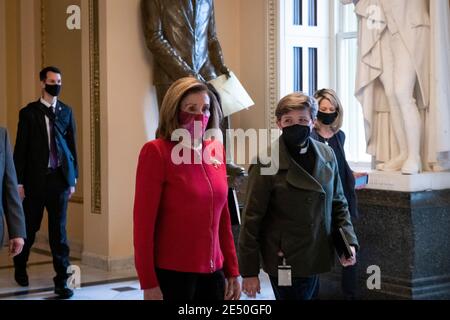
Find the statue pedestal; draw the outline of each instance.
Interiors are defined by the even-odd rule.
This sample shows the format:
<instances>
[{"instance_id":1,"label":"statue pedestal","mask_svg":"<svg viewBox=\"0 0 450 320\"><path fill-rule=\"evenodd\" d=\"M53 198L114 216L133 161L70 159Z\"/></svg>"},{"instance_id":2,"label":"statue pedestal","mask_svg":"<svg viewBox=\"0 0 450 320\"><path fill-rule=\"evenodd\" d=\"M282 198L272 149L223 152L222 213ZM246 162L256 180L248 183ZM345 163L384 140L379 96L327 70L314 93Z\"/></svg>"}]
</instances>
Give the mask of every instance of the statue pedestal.
<instances>
[{"instance_id":1,"label":"statue pedestal","mask_svg":"<svg viewBox=\"0 0 450 320\"><path fill-rule=\"evenodd\" d=\"M354 223L361 249L358 255L359 298L364 299L450 299L450 173L426 173L418 175L408 176L397 173L374 172L370 174L368 188L357 192L360 217ZM321 277L321 299L342 297L340 287L341 267L337 266L334 271ZM368 266L379 266L381 273L381 290L371 290L367 289L367 280L372 275L367 273Z\"/></svg>"},{"instance_id":2,"label":"statue pedestal","mask_svg":"<svg viewBox=\"0 0 450 320\"><path fill-rule=\"evenodd\" d=\"M450 172L428 172L415 175L403 175L399 172L390 172L374 171L369 174L369 183L366 189L396 191L405 192L415 192L435 190L441 190L450 189Z\"/></svg>"}]
</instances>

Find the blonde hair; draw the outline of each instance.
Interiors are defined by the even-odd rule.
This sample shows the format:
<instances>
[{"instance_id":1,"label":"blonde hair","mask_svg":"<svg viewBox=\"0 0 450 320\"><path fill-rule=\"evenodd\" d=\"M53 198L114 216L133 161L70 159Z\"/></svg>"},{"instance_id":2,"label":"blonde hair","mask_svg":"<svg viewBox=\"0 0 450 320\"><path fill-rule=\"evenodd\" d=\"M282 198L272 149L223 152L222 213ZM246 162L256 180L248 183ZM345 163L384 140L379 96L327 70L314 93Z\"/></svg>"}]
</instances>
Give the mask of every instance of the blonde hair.
<instances>
[{"instance_id":1,"label":"blonde hair","mask_svg":"<svg viewBox=\"0 0 450 320\"><path fill-rule=\"evenodd\" d=\"M318 106L317 102L314 98L307 95L302 92L295 92L286 96L280 100L277 106L275 113L277 120L280 121L282 116L294 110L309 110L311 116L311 120L315 121L317 114L318 110Z\"/></svg>"},{"instance_id":2,"label":"blonde hair","mask_svg":"<svg viewBox=\"0 0 450 320\"><path fill-rule=\"evenodd\" d=\"M322 89L317 91L314 95L314 96L317 100L319 105L320 105L321 101L325 99L329 101L336 109L337 114L338 114L336 119L335 120L330 126L331 130L336 133L337 132L341 129L343 123L344 111L341 103L335 91L331 89ZM316 127L318 127L321 125L316 122Z\"/></svg>"},{"instance_id":3,"label":"blonde hair","mask_svg":"<svg viewBox=\"0 0 450 320\"><path fill-rule=\"evenodd\" d=\"M171 140L172 132L179 128L180 128L179 117L181 103L184 98L191 94L202 92L206 92L210 99L210 118L207 127L209 129L218 128L222 117L222 113L216 96L209 90L207 85L193 77L184 77L186 78L181 78L173 83L168 90L163 100L160 111L159 122L159 126L156 133L156 137L168 140Z\"/></svg>"}]
</instances>

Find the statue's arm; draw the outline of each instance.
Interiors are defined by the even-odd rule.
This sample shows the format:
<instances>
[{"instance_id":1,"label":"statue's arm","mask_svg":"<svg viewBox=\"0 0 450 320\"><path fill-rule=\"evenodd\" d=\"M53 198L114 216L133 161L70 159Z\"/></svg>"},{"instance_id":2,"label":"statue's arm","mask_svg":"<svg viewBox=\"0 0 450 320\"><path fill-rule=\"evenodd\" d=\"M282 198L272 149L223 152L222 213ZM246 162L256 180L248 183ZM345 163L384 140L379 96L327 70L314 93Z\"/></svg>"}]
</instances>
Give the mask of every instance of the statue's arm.
<instances>
[{"instance_id":1,"label":"statue's arm","mask_svg":"<svg viewBox=\"0 0 450 320\"><path fill-rule=\"evenodd\" d=\"M208 30L208 47L210 59L216 70L220 74L225 74L229 75L229 70L226 66L224 62L223 53L219 41L217 37L215 20L214 7L214 2L212 2L212 9L211 16L209 21Z\"/></svg>"},{"instance_id":2,"label":"statue's arm","mask_svg":"<svg viewBox=\"0 0 450 320\"><path fill-rule=\"evenodd\" d=\"M161 20L162 8L160 0L141 0L141 7L143 23L143 27L146 44L149 49L158 63L171 77L175 79L188 76L196 76L195 73L189 65L182 59L171 45L165 38L163 33Z\"/></svg>"}]
</instances>

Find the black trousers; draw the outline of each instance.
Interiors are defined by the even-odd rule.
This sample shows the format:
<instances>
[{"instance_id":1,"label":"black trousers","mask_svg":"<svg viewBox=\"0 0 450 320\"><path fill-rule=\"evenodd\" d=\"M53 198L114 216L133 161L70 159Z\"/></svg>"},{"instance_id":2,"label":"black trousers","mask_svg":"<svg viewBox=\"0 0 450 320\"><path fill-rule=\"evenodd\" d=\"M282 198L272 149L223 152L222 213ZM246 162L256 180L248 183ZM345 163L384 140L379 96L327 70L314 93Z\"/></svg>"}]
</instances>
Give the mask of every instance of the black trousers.
<instances>
[{"instance_id":1,"label":"black trousers","mask_svg":"<svg viewBox=\"0 0 450 320\"><path fill-rule=\"evenodd\" d=\"M347 267L342 267L342 278L341 282L342 292L345 300L353 300L357 298L357 285L358 277L357 270L357 266L355 263L355 265Z\"/></svg>"},{"instance_id":2,"label":"black trousers","mask_svg":"<svg viewBox=\"0 0 450 320\"><path fill-rule=\"evenodd\" d=\"M223 301L225 292L225 278L223 270L210 274L186 273L160 269L156 270L158 280L165 301Z\"/></svg>"},{"instance_id":3,"label":"black trousers","mask_svg":"<svg viewBox=\"0 0 450 320\"><path fill-rule=\"evenodd\" d=\"M344 300L354 300L358 299L358 268L356 263L355 265L346 267L342 267L341 286L342 292L342 296ZM317 294L313 297L313 301L319 299L318 295L320 284L319 280Z\"/></svg>"},{"instance_id":4,"label":"black trousers","mask_svg":"<svg viewBox=\"0 0 450 320\"><path fill-rule=\"evenodd\" d=\"M319 285L319 276L315 276L300 278L292 278L292 286L288 287L282 286L278 286L278 277L269 276L276 300L312 300L318 295Z\"/></svg>"},{"instance_id":5,"label":"black trousers","mask_svg":"<svg viewBox=\"0 0 450 320\"><path fill-rule=\"evenodd\" d=\"M69 192L69 188L61 170L57 169L56 171L49 172L45 178L45 186L43 190L26 190L26 195L23 204L26 222L27 238L22 253L14 258L14 262L15 268L25 269L30 255L30 250L34 243L36 234L40 228L45 207L48 213L48 230L49 242L53 259L53 264L56 275L54 279L55 285L61 285L68 279L67 269L70 265L69 258L69 248L66 231L67 211Z\"/></svg>"}]
</instances>

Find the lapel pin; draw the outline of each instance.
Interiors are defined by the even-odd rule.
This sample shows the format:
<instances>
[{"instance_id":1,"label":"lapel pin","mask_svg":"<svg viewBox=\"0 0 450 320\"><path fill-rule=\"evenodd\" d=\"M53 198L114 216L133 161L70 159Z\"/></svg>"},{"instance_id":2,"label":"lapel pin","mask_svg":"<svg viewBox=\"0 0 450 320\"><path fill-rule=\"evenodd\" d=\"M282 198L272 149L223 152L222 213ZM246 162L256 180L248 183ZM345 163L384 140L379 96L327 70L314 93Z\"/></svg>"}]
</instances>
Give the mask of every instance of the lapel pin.
<instances>
[{"instance_id":1,"label":"lapel pin","mask_svg":"<svg viewBox=\"0 0 450 320\"><path fill-rule=\"evenodd\" d=\"M214 168L218 169L222 164L220 161L214 158L213 160L212 158L212 164Z\"/></svg>"}]
</instances>

